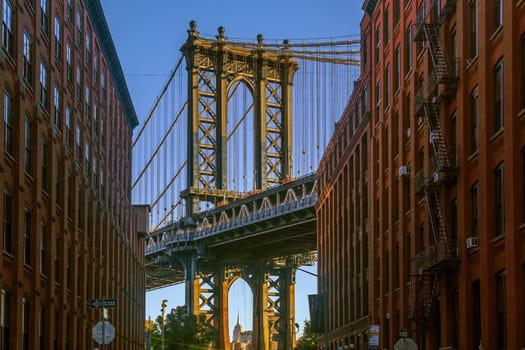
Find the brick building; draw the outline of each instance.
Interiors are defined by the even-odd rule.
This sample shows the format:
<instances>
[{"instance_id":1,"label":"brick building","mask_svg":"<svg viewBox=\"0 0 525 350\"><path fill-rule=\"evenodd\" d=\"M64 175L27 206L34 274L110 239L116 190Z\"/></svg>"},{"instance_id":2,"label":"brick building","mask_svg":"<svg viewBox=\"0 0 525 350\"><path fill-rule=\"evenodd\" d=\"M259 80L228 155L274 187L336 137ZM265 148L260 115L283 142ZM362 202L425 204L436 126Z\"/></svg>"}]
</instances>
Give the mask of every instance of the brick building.
<instances>
[{"instance_id":1,"label":"brick building","mask_svg":"<svg viewBox=\"0 0 525 350\"><path fill-rule=\"evenodd\" d=\"M392 349L402 329L406 329L421 349L453 348L462 349L477 349L481 342L486 349L517 349L525 347L525 333L520 328L525 322L525 17L524 1L386 0L366 0L363 5L365 12L362 24L362 58L364 67L370 63L370 121L368 181L369 194L368 209L368 314L370 325L379 325L379 347ZM336 247L354 244L353 231L339 228L362 202L342 204L343 180L325 181L326 174L350 165L349 158L337 157L337 147L330 147L319 169L322 201L319 206L319 266L322 277L328 272L330 343L333 348L352 333L340 334L336 332L352 322L333 324L345 299L355 291L333 283L348 267L341 255L326 255L323 244ZM336 213L330 222L322 221L324 211ZM348 309L364 307L351 300Z\"/></svg>"},{"instance_id":2,"label":"brick building","mask_svg":"<svg viewBox=\"0 0 525 350\"><path fill-rule=\"evenodd\" d=\"M135 232L130 194L132 129L137 125L137 118L99 0L1 0L0 5L2 16L2 36L0 52L0 109L3 115L3 124L0 131L1 149L0 173L2 229L0 265L0 349L92 349L98 345L93 342L91 328L102 318L101 309L91 309L90 300L104 297L117 299L117 307L109 310L109 320L116 326L116 337L110 346L115 349L143 349L144 291L143 244Z\"/></svg>"}]
</instances>

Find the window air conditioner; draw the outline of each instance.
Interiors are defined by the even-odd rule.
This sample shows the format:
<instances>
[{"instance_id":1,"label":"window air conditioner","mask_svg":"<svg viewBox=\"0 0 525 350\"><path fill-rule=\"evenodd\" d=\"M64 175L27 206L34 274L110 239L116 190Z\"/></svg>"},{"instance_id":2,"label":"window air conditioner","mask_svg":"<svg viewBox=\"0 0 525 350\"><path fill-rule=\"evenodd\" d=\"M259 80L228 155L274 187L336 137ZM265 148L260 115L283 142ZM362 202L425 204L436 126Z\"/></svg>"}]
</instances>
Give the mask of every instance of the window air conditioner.
<instances>
[{"instance_id":1,"label":"window air conditioner","mask_svg":"<svg viewBox=\"0 0 525 350\"><path fill-rule=\"evenodd\" d=\"M434 131L432 132L430 132L429 135L430 143L433 144L437 142L438 138L438 133Z\"/></svg>"},{"instance_id":2,"label":"window air conditioner","mask_svg":"<svg viewBox=\"0 0 525 350\"><path fill-rule=\"evenodd\" d=\"M398 171L399 176L410 176L410 166L403 165L399 167L399 173Z\"/></svg>"},{"instance_id":3,"label":"window air conditioner","mask_svg":"<svg viewBox=\"0 0 525 350\"><path fill-rule=\"evenodd\" d=\"M476 236L471 236L473 237L468 237L466 240L466 247L467 249L474 248L479 246L479 238Z\"/></svg>"}]
</instances>

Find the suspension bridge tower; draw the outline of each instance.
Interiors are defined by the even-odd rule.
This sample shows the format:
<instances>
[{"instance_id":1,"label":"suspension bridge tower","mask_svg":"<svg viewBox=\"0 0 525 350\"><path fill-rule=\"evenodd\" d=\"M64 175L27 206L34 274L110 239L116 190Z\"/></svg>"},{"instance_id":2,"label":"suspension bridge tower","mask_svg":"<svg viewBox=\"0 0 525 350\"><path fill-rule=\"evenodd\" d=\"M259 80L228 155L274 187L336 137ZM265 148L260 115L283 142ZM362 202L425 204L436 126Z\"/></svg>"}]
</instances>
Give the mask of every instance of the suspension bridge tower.
<instances>
[{"instance_id":1,"label":"suspension bridge tower","mask_svg":"<svg viewBox=\"0 0 525 350\"><path fill-rule=\"evenodd\" d=\"M241 198L243 194L237 188L230 188L231 181L228 169L237 165L231 157L241 154L247 170L245 174L256 192L280 184L292 175L292 83L299 64L287 53L286 44L278 50L269 50L263 47L263 37L259 34L256 46L248 47L227 40L223 27L219 27L215 40L200 38L195 21L191 21L186 43L180 48L186 58L188 82L187 188L180 194L186 204L186 217L190 218L200 211L200 205L205 202L218 206L226 202ZM228 318L228 289L238 278L242 278L249 284L254 296L253 342L255 349L270 349L272 343L279 343L286 349L294 347L294 289L295 271L294 264L265 261L218 261L215 268L204 272L198 265L198 258L194 253L185 258L186 305L193 314L206 314L210 323L218 330L217 349L229 349ZM243 149L231 149L236 146L232 142L243 123L250 117L252 129L244 136ZM236 93L242 89L247 90L251 98L242 98L240 102L232 102ZM235 113L229 110L235 108Z\"/></svg>"},{"instance_id":2,"label":"suspension bridge tower","mask_svg":"<svg viewBox=\"0 0 525 350\"><path fill-rule=\"evenodd\" d=\"M291 175L292 163L292 89L293 77L298 68L297 62L287 53L286 42L280 51L269 51L263 47L263 36L258 34L256 47L245 48L237 43L228 42L223 27L219 27L216 40L212 40L200 38L194 21L191 21L187 40L181 49L186 59L188 74L188 112L189 116L188 143L187 190L183 191L182 196L186 202L186 215L190 216L199 211L199 202L210 201L216 205L221 202L236 199L240 196L237 190L229 188L228 166L235 166L227 157L236 151L241 152L250 164L247 176L253 184L255 190L265 189L269 186L279 184ZM252 96L252 103L241 105L240 118L228 131L227 127L228 118L233 114L228 109L233 97L240 87L247 88ZM232 145L230 141L249 114L253 114L253 131L244 150L231 150Z\"/></svg>"}]
</instances>

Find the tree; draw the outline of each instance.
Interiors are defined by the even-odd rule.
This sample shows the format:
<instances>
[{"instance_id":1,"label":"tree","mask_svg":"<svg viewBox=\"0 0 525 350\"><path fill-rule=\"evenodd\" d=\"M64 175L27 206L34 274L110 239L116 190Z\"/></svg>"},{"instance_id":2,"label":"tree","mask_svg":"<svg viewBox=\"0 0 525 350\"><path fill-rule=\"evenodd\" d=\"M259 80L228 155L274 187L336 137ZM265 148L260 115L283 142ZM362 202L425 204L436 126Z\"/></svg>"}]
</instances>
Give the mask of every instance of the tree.
<instances>
[{"instance_id":1,"label":"tree","mask_svg":"<svg viewBox=\"0 0 525 350\"><path fill-rule=\"evenodd\" d=\"M209 344L216 339L215 330L208 323L205 315L200 315L196 316L187 312L185 307L179 306L166 315L166 319L164 323L164 337L165 349L175 350L190 349L207 349ZM157 340L162 334L155 334L154 344L160 344ZM159 330L162 320L160 315L156 321ZM160 349L160 347L155 346L154 349Z\"/></svg>"},{"instance_id":2,"label":"tree","mask_svg":"<svg viewBox=\"0 0 525 350\"><path fill-rule=\"evenodd\" d=\"M299 339L295 348L295 350L316 350L317 348L317 339L320 335L312 332L311 324L309 320L304 320L303 334Z\"/></svg>"}]
</instances>

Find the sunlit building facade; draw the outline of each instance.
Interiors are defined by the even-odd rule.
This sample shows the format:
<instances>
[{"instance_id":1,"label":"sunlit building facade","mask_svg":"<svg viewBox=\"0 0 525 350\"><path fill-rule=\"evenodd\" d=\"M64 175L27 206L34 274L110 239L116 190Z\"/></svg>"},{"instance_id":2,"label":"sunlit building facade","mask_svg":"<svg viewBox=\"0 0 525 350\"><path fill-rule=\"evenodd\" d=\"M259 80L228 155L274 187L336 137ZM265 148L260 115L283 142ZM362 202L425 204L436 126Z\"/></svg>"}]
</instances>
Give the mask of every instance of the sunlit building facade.
<instances>
[{"instance_id":1,"label":"sunlit building facade","mask_svg":"<svg viewBox=\"0 0 525 350\"><path fill-rule=\"evenodd\" d=\"M316 210L317 214L319 290L327 302L328 312L323 312L321 318L326 318L321 327L319 344L333 349L354 346L367 349L367 332L370 322L369 299L370 290L369 269L370 225L369 195L371 190L370 175L370 119L371 115L370 100L370 65L365 58L361 63L362 72L360 80L354 82L354 91L342 116L336 126L334 134L323 156L318 170L319 194ZM365 17L362 22L362 41L365 42L369 32L369 20ZM366 58L366 44L362 44L362 57ZM324 336L327 329L328 337Z\"/></svg>"},{"instance_id":2,"label":"sunlit building facade","mask_svg":"<svg viewBox=\"0 0 525 350\"><path fill-rule=\"evenodd\" d=\"M106 298L116 299L116 307L109 309L109 320L115 327L115 337L110 346L114 349L143 349L144 291L143 244L135 232L130 194L132 128L137 125L137 118L99 0L1 0L2 34L0 53L0 109L3 115L0 133L0 174L2 227L0 262L0 349L92 349L98 346L92 339L92 328L102 317L102 309L91 308L91 300Z\"/></svg>"},{"instance_id":3,"label":"sunlit building facade","mask_svg":"<svg viewBox=\"0 0 525 350\"><path fill-rule=\"evenodd\" d=\"M370 65L370 120L368 181L368 268L364 280L368 281L368 321L380 331L376 339L368 332L367 339L380 349L392 349L403 332L413 339L421 349L519 349L525 347L525 333L521 331L525 322L525 20L524 1L384 0L367 0L362 4L365 12L362 24L362 65ZM343 199L347 186L338 187L322 180L326 171L345 168L345 158L332 158L337 149L333 146L325 155L319 174L322 186L318 214L320 291L325 277L328 293L329 347L335 349L342 343L336 340L352 336L352 327L338 334L337 315L351 312L352 303L344 304L353 290L337 282L356 258L338 252L355 243L353 229L339 229L362 203L352 197L349 205ZM323 218L324 212L333 214L328 220ZM335 144L340 136L336 133L331 141ZM363 349L363 344L356 342L354 348ZM319 347L326 342L320 338Z\"/></svg>"}]
</instances>

